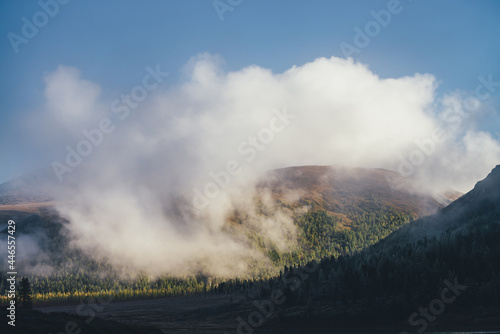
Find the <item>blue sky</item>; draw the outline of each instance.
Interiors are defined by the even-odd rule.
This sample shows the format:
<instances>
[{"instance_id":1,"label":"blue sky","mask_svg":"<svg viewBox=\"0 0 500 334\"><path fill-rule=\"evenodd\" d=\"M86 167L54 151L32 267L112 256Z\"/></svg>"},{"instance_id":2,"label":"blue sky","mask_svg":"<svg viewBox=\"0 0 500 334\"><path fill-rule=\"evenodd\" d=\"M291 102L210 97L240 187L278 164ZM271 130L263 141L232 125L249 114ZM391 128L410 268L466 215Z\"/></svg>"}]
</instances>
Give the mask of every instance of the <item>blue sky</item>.
<instances>
[{"instance_id":1,"label":"blue sky","mask_svg":"<svg viewBox=\"0 0 500 334\"><path fill-rule=\"evenodd\" d=\"M270 69L275 73L280 73L295 65L301 65L320 57L344 57L340 47L342 42L354 45L355 27L365 28L366 23L374 19L370 13L387 9L389 1L265 0L245 0L223 14L224 20L220 19L211 0L120 1L72 0L58 8L58 12L25 44L20 44L16 54L8 37L9 32L22 36L23 16L32 22L33 15L42 10L38 1L23 1L5 0L0 3L0 60L2 75L0 82L0 150L1 154L0 183L29 171L49 165L56 157L48 156L33 143L24 125L32 114L44 104L44 75L62 65L79 68L83 78L100 84L103 95L111 98L129 90L143 78L145 67L160 64L162 69L170 73L164 84L175 85L183 79L181 70L191 57L204 52L221 55L225 61L223 68L227 71L235 71L253 64ZM365 64L380 77L398 77L427 72L435 76L439 83L438 94L460 90L471 93L479 84L478 77L491 75L495 82L500 82L500 1L420 1L414 0L400 2L401 13L392 15L390 22L353 58ZM478 127L497 138L500 131L499 112L486 113L479 121ZM488 102L495 111L499 106L500 88L496 88Z\"/></svg>"}]
</instances>

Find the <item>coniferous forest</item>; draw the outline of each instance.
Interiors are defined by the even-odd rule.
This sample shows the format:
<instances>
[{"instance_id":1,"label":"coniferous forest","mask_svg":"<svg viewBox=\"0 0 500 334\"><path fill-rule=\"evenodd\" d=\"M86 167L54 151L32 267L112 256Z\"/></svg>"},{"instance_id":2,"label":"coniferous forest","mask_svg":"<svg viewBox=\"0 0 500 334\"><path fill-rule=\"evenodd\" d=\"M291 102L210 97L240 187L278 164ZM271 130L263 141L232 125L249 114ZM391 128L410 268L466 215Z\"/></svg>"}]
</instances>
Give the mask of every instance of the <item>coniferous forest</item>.
<instances>
[{"instance_id":1,"label":"coniferous forest","mask_svg":"<svg viewBox=\"0 0 500 334\"><path fill-rule=\"evenodd\" d=\"M50 261L35 258L18 263L19 268L38 265L44 273L43 266L52 268L49 275L27 275L32 287L34 305L42 305L65 302L79 302L87 298L108 297L119 300L176 296L194 293L205 293L216 291L219 283L230 284L220 277L208 277L202 273L187 277L178 277L166 276L153 278L145 274L140 274L135 277L124 278L104 261L92 258L77 250L68 248L68 242L62 232L64 220L55 216L42 217L38 216L27 217L21 226L27 226L25 233L46 233L49 242L46 243ZM273 268L264 268L257 270L254 277L246 277L229 281L241 281L250 282L276 276L282 268L328 257L336 257L353 253L373 244L414 218L409 215L381 205L377 211L367 212L360 210L347 214L354 222L352 229L342 228L340 219L322 210L318 210L295 216L295 222L299 228L296 248L289 252L281 252L275 249L266 249L264 245L259 243L259 236L255 234L249 235L249 239L254 239L256 247L267 253L273 264ZM6 301L7 277L4 270L1 274L0 291L2 298Z\"/></svg>"}]
</instances>

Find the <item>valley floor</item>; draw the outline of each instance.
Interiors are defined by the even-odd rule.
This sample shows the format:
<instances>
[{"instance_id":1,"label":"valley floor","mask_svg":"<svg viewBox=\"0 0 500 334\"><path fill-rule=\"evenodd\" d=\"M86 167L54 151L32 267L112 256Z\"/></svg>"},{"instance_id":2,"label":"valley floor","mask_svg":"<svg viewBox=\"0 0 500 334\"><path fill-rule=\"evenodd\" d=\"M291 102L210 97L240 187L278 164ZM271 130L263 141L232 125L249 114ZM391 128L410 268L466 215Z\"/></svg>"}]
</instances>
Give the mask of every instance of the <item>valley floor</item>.
<instances>
[{"instance_id":1,"label":"valley floor","mask_svg":"<svg viewBox=\"0 0 500 334\"><path fill-rule=\"evenodd\" d=\"M36 309L45 313L54 312L64 312L85 315L90 319L94 309L96 317L108 320L112 320L128 324L153 326L160 329L166 333L173 333L180 331L187 334L190 329L199 333L226 330L232 332L236 331L238 317L247 315L255 310L250 302L243 302L243 295L230 297L231 296L190 296L166 298L149 300L141 300L112 302L106 305L102 305L102 311L100 307L83 306L77 305L40 307Z\"/></svg>"},{"instance_id":2,"label":"valley floor","mask_svg":"<svg viewBox=\"0 0 500 334\"><path fill-rule=\"evenodd\" d=\"M248 322L249 316L257 309L250 300L245 300L244 295L209 295L207 296L188 296L156 299L112 302L106 305L96 306L82 304L74 305L38 307L37 310L45 313L56 312L64 312L86 316L91 321L94 313L97 318L115 321L129 325L150 326L160 329L164 333L194 333L201 334L224 333L249 333L249 327L241 326L241 318ZM330 314L325 314L311 321L304 318L302 310L293 307L285 312L285 316L282 320L274 319L260 326L250 328L255 333L331 333L332 327L336 327L335 334L339 331L366 333L371 332L398 333L397 328L408 328L407 324L394 324L380 323L374 326L364 324L359 317L353 322L334 312ZM500 310L489 310L476 315L456 314L444 315L425 331L429 332L456 330L461 331L495 331L500 329Z\"/></svg>"}]
</instances>

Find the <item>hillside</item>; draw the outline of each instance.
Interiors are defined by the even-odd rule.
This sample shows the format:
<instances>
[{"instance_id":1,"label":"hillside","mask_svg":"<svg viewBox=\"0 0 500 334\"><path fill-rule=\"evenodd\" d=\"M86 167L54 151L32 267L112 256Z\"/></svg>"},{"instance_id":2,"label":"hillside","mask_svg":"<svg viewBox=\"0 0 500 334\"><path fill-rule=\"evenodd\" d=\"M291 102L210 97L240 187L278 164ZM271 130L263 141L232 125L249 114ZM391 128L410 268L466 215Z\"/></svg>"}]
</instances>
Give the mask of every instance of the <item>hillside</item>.
<instances>
[{"instance_id":1,"label":"hillside","mask_svg":"<svg viewBox=\"0 0 500 334\"><path fill-rule=\"evenodd\" d=\"M299 228L297 236L298 248L288 252L282 252L272 247L263 249L277 266L283 266L303 263L309 260L319 260L325 257L351 253L362 249L382 239L410 221L434 213L462 194L451 190L445 194L427 194L418 189L418 184L411 180L400 176L394 172L382 169L352 168L337 166L301 166L273 170L264 175L257 186L257 193L261 198L269 194L278 207L286 208L294 213L294 221ZM246 231L247 235L262 245L261 239L250 232ZM245 227L245 215L239 214L237 220ZM264 210L262 214L271 214ZM307 211L304 215L304 206Z\"/></svg>"},{"instance_id":2,"label":"hillside","mask_svg":"<svg viewBox=\"0 0 500 334\"><path fill-rule=\"evenodd\" d=\"M338 216L345 217L350 212L356 212L373 209L369 204L375 200L388 207L415 217L420 217L435 213L438 209L443 207L460 197L461 193L451 190L444 194L430 194L418 190L418 185L411 180L402 177L397 173L383 169L351 168L336 166L302 166L300 167L291 167L270 171L258 186L259 191L269 190L276 200L289 204L297 200L302 204L309 204L313 211L323 210Z\"/></svg>"},{"instance_id":3,"label":"hillside","mask_svg":"<svg viewBox=\"0 0 500 334\"><path fill-rule=\"evenodd\" d=\"M58 184L57 180L51 168L44 168L24 175L7 182L0 184L0 207L7 205L14 205L30 203L39 203L52 200L52 197L43 190L45 186L54 186Z\"/></svg>"},{"instance_id":4,"label":"hillside","mask_svg":"<svg viewBox=\"0 0 500 334\"><path fill-rule=\"evenodd\" d=\"M393 233L388 237L356 254L326 259L297 268L285 268L283 274L251 289L257 289L260 299L270 298L272 292L281 291L285 297L281 306L275 305L264 327L287 329L321 329L360 328L361 322L367 328L381 328L414 331L459 329L463 330L496 329L500 327L500 237L500 164L472 190L436 214L410 223ZM446 297L451 290L455 294L451 297ZM239 288L233 285L229 290Z\"/></svg>"},{"instance_id":5,"label":"hillside","mask_svg":"<svg viewBox=\"0 0 500 334\"><path fill-rule=\"evenodd\" d=\"M129 324L153 325L173 334L180 328L187 331L205 329L231 332L260 333L275 332L279 333L344 332L400 332L405 333L459 331L495 331L500 327L500 249L498 242L500 235L500 204L498 200L500 168L498 166L489 176L459 200L445 208L439 213L407 224L376 244L356 253L311 262L304 266L284 267L279 276L266 280L243 280L235 279L220 283L207 293L171 299L110 303L100 316ZM60 311L75 313L75 306L43 307L43 312Z\"/></svg>"},{"instance_id":6,"label":"hillside","mask_svg":"<svg viewBox=\"0 0 500 334\"><path fill-rule=\"evenodd\" d=\"M425 237L430 238L435 236L439 237L446 233L450 234L460 230L467 230L480 217L485 213L494 214L499 211L500 199L500 165L493 169L489 175L483 180L477 183L473 189L446 207L441 210L435 215L406 226L390 237L391 243L397 240L402 243L407 242Z\"/></svg>"},{"instance_id":7,"label":"hillside","mask_svg":"<svg viewBox=\"0 0 500 334\"><path fill-rule=\"evenodd\" d=\"M432 196L416 193L414 184L387 170L320 166L304 166L274 170L263 176L257 187L257 204L264 195L270 193L276 205L270 207L278 210L282 209L289 215L296 227L295 233L289 241L289 248L280 248L260 230L255 228L245 210L234 213L227 221L227 233L244 237L252 248L268 257L272 267L252 263L252 277L256 278L273 276L283 267L303 264L313 260L320 260L326 257L351 254L377 242L410 221L439 210L443 205ZM110 290L129 289L143 295L139 287L158 289L167 295L176 291L208 290L226 278L208 277L202 270L191 277L184 277L182 282L169 276L139 283L133 280L121 280L114 269L104 259L89 257L79 250L70 247L65 227L68 222L53 209L57 202L49 201L49 196L37 198L43 202L30 202L30 197L18 199L17 195L37 190L36 185L43 184L45 178L35 175L0 186L0 194L8 205L0 205L0 217L6 219L16 219L17 237L24 238L22 243L27 250L19 249L20 264L35 282L33 288L40 298L47 293L61 293L71 299L74 292L86 292L105 289ZM261 209L259 217L271 217L275 213ZM388 179L405 186L394 189ZM6 286L5 281L0 290Z\"/></svg>"}]
</instances>

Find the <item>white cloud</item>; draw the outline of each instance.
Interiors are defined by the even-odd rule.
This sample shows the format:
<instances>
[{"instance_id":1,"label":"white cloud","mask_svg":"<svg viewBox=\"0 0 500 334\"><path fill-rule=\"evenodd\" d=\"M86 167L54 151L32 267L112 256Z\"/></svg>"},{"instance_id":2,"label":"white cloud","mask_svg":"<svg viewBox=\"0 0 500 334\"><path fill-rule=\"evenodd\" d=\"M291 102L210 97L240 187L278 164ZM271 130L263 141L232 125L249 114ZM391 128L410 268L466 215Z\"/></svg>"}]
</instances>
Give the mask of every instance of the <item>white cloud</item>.
<instances>
[{"instance_id":1,"label":"white cloud","mask_svg":"<svg viewBox=\"0 0 500 334\"><path fill-rule=\"evenodd\" d=\"M78 130L77 126L81 126L91 120L95 120L97 112L102 109L98 102L101 92L99 85L80 78L81 74L80 71L74 68L65 66L59 66L55 71L46 75L45 78L46 87L45 94L48 109L52 114L52 118L57 121L73 130Z\"/></svg>"},{"instance_id":2,"label":"white cloud","mask_svg":"<svg viewBox=\"0 0 500 334\"><path fill-rule=\"evenodd\" d=\"M192 59L185 68L186 82L153 96L133 112L133 117L116 124L117 129L86 159L91 164L78 166L78 191L71 194L61 212L71 219L70 229L75 239L74 245L104 255L117 264L139 269L174 273L180 270L197 270L202 266L212 274L246 273L249 259L262 261L262 257L249 243L238 227L228 228L224 222L232 210L245 202L249 213L248 228L257 228L278 248L288 247L283 238L293 239L294 227L282 212L262 220L257 219L251 199L254 181L269 169L296 165L333 164L397 169L400 157L406 158L419 147L414 141L424 141L440 128L450 134L449 139L436 145L420 166L415 166L414 174L429 185L450 186L463 191L470 189L479 176L484 175L500 161L500 144L488 134L469 129L472 117L462 119L459 127L451 129L441 116L444 111L460 101L458 97L442 100L435 96L436 79L430 74L417 74L410 77L381 79L362 64L339 58L321 58L278 74L257 66L250 66L238 71L226 73L220 68L220 57L205 54ZM46 78L49 115L59 121L60 126L73 130L76 138L95 116L104 116L103 105L110 105L100 95L100 88L95 84L81 79L77 70L61 66ZM209 173L223 171L230 160L236 160L243 170L201 211L192 210L193 188L202 189L211 180ZM285 109L295 118L272 135L274 139L254 150L253 159L237 150L259 134L263 128L268 127L277 110Z\"/></svg>"}]
</instances>

